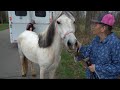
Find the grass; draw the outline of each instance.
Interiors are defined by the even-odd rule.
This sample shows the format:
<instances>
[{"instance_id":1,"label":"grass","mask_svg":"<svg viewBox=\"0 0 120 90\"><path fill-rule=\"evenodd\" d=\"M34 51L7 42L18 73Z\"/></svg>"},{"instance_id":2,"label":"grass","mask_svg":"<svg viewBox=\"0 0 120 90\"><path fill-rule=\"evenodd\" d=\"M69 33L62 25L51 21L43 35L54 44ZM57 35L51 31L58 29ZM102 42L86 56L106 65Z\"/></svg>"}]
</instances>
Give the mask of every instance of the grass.
<instances>
[{"instance_id":1,"label":"grass","mask_svg":"<svg viewBox=\"0 0 120 90\"><path fill-rule=\"evenodd\" d=\"M61 56L61 61L56 73L56 77L59 79L81 79L85 78L85 69L83 67L81 62L75 62L73 58L74 57L70 55L67 51L63 50Z\"/></svg>"},{"instance_id":2,"label":"grass","mask_svg":"<svg viewBox=\"0 0 120 90\"><path fill-rule=\"evenodd\" d=\"M9 28L9 24L0 24L0 31L5 30Z\"/></svg>"},{"instance_id":3,"label":"grass","mask_svg":"<svg viewBox=\"0 0 120 90\"><path fill-rule=\"evenodd\" d=\"M120 28L119 27L115 27L113 30L114 33L119 37L120 37Z\"/></svg>"}]
</instances>

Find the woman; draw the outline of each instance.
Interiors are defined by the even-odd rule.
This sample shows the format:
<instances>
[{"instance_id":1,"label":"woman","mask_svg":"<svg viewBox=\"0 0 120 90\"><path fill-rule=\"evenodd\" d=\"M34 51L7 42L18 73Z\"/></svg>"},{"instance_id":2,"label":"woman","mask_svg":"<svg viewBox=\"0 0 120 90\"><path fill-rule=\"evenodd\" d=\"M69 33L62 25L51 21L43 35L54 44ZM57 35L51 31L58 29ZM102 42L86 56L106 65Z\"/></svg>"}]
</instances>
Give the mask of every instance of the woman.
<instances>
[{"instance_id":1,"label":"woman","mask_svg":"<svg viewBox=\"0 0 120 90\"><path fill-rule=\"evenodd\" d=\"M92 64L86 69L86 76L89 80L91 77L90 73L93 72L95 72L95 76L93 77L98 77L100 79L117 79L120 75L120 41L115 35L112 31L112 28L115 22L114 16L113 15L108 13L106 15L105 13L98 16L97 20L92 20L92 22L91 29L93 34L97 36L93 39L93 40L90 45L86 46L83 46L79 47L79 49L80 55L75 56L75 60L79 61L88 57Z\"/></svg>"}]
</instances>

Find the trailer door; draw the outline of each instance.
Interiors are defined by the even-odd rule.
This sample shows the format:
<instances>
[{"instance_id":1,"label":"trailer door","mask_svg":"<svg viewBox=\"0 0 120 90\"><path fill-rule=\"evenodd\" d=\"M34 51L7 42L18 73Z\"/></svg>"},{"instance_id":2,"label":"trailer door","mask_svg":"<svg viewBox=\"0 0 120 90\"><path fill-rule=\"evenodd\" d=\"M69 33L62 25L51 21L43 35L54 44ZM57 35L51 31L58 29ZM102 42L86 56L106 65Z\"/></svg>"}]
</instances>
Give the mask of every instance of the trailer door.
<instances>
[{"instance_id":1,"label":"trailer door","mask_svg":"<svg viewBox=\"0 0 120 90\"><path fill-rule=\"evenodd\" d=\"M26 30L26 27L28 23L29 23L31 19L30 18L30 14L29 13L31 12L27 11L10 11L11 13L11 24L10 31L11 43L15 43L16 42L18 37L22 32Z\"/></svg>"},{"instance_id":2,"label":"trailer door","mask_svg":"<svg viewBox=\"0 0 120 90\"><path fill-rule=\"evenodd\" d=\"M15 17L12 19L12 23L20 23L18 24L23 23L29 23L30 21L30 15L28 11L13 11L14 14L12 14L12 17Z\"/></svg>"},{"instance_id":3,"label":"trailer door","mask_svg":"<svg viewBox=\"0 0 120 90\"><path fill-rule=\"evenodd\" d=\"M37 33L44 31L46 27L50 24L50 15L49 11L33 11L32 15L32 19L35 20L35 24L36 22L35 27L35 32L39 32Z\"/></svg>"},{"instance_id":4,"label":"trailer door","mask_svg":"<svg viewBox=\"0 0 120 90\"><path fill-rule=\"evenodd\" d=\"M36 23L42 23L40 24L44 23L42 24L48 24L49 22L49 11L34 11L34 13L33 17Z\"/></svg>"}]
</instances>

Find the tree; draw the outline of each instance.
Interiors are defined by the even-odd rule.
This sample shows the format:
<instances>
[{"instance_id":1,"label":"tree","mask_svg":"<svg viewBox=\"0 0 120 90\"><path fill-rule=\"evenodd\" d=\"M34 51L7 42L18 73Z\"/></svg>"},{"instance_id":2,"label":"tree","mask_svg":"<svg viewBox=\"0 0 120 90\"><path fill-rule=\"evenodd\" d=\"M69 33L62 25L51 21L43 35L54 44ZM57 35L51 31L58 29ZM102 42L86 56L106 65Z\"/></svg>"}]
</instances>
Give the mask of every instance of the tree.
<instances>
[{"instance_id":1,"label":"tree","mask_svg":"<svg viewBox=\"0 0 120 90\"><path fill-rule=\"evenodd\" d=\"M0 11L0 23L3 23L3 11Z\"/></svg>"},{"instance_id":2,"label":"tree","mask_svg":"<svg viewBox=\"0 0 120 90\"><path fill-rule=\"evenodd\" d=\"M3 23L1 24L8 22L8 15L7 11L0 11L0 23Z\"/></svg>"},{"instance_id":3,"label":"tree","mask_svg":"<svg viewBox=\"0 0 120 90\"><path fill-rule=\"evenodd\" d=\"M115 19L115 25L118 27L120 27L120 11L117 11L119 12L115 12L117 13Z\"/></svg>"},{"instance_id":4,"label":"tree","mask_svg":"<svg viewBox=\"0 0 120 90\"><path fill-rule=\"evenodd\" d=\"M73 13L74 18L75 16L75 21L76 33L79 32L80 28L80 15L79 11L72 11Z\"/></svg>"},{"instance_id":5,"label":"tree","mask_svg":"<svg viewBox=\"0 0 120 90\"><path fill-rule=\"evenodd\" d=\"M80 20L81 22L80 17L80 11L70 11L74 17L75 19L75 34L78 39L79 37L78 36L80 35L77 35L81 32L80 29Z\"/></svg>"}]
</instances>

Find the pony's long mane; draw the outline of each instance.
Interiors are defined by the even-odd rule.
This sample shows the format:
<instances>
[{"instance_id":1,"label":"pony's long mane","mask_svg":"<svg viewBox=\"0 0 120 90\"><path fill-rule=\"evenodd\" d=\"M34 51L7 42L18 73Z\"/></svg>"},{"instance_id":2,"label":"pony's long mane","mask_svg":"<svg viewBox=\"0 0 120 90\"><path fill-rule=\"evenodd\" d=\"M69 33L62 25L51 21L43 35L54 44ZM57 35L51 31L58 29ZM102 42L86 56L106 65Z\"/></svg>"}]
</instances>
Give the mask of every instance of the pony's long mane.
<instances>
[{"instance_id":1,"label":"pony's long mane","mask_svg":"<svg viewBox=\"0 0 120 90\"><path fill-rule=\"evenodd\" d=\"M38 35L39 39L38 41L39 47L44 48L51 46L51 45L53 42L53 41L55 34L55 19L49 26L47 32L48 33L44 36L43 37L44 33L43 35L40 34Z\"/></svg>"},{"instance_id":2,"label":"pony's long mane","mask_svg":"<svg viewBox=\"0 0 120 90\"><path fill-rule=\"evenodd\" d=\"M65 11L64 11L60 13L59 16L58 15L54 21L53 19L53 21L49 26L47 32L47 34L46 35L42 34L44 35L40 34L38 35L39 39L38 41L39 47L44 48L50 47L53 42L55 34L55 22L60 16L64 14L69 18L71 18L70 14L72 13Z\"/></svg>"}]
</instances>

